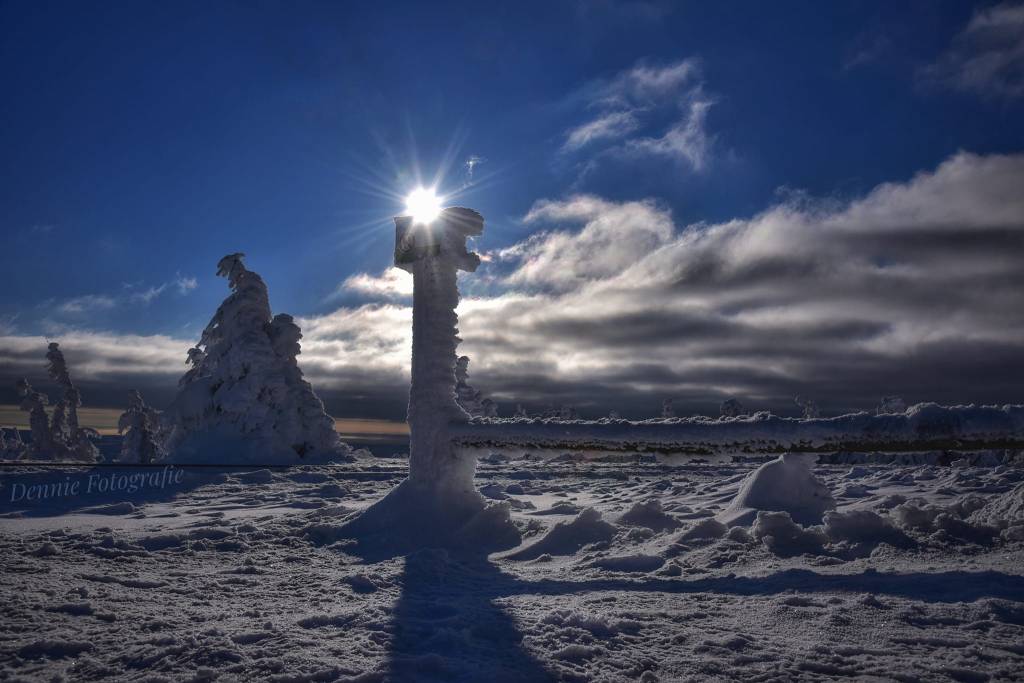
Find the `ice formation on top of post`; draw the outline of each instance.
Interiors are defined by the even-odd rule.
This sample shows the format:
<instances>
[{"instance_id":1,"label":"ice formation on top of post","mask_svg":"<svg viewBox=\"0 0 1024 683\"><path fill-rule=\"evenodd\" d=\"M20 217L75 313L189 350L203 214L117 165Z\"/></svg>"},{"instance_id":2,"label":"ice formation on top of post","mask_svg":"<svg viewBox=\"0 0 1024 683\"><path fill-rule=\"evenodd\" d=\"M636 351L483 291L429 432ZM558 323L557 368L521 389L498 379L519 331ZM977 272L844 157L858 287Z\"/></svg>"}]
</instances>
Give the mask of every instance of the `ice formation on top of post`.
<instances>
[{"instance_id":1,"label":"ice formation on top of post","mask_svg":"<svg viewBox=\"0 0 1024 683\"><path fill-rule=\"evenodd\" d=\"M297 362L302 334L292 317L283 313L272 317L267 288L260 275L246 268L239 252L221 258L216 273L227 278L232 292L216 311L196 347L189 350L186 362L191 366L179 382L179 392L165 416L169 432L166 447L176 462L192 462L205 460L291 463L351 458L351 449L339 440L333 421L303 376Z\"/></svg>"}]
</instances>

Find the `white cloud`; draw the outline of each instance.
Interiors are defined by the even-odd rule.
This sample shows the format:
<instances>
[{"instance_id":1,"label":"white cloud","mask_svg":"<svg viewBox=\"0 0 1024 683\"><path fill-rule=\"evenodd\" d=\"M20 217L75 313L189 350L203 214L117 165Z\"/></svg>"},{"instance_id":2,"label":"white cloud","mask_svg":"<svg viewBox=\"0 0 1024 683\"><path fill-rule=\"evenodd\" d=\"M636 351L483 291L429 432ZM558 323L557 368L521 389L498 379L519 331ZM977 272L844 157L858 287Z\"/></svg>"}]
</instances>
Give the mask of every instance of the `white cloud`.
<instances>
[{"instance_id":1,"label":"white cloud","mask_svg":"<svg viewBox=\"0 0 1024 683\"><path fill-rule=\"evenodd\" d=\"M76 315L88 312L113 309L117 303L115 299L109 296L101 295L87 294L69 299L61 303L56 306L57 310L65 314Z\"/></svg>"},{"instance_id":2,"label":"white cloud","mask_svg":"<svg viewBox=\"0 0 1024 683\"><path fill-rule=\"evenodd\" d=\"M636 130L639 125L633 112L627 111L616 111L602 115L569 131L562 150L569 151L574 151L596 141L620 138Z\"/></svg>"},{"instance_id":3,"label":"white cloud","mask_svg":"<svg viewBox=\"0 0 1024 683\"><path fill-rule=\"evenodd\" d=\"M921 73L925 79L943 84L954 89L1002 98L1015 98L1024 95L1024 4L1003 3L976 11L965 28L956 36L946 53Z\"/></svg>"},{"instance_id":4,"label":"white cloud","mask_svg":"<svg viewBox=\"0 0 1024 683\"><path fill-rule=\"evenodd\" d=\"M605 143L599 154L626 156L653 155L678 160L698 172L706 167L713 139L706 130L708 113L714 101L705 94L697 60L688 59L662 66L639 63L608 81L589 87L585 96L589 109L598 112L594 116L567 131L562 152L573 153ZM666 129L663 121L667 118L673 121Z\"/></svg>"},{"instance_id":5,"label":"white cloud","mask_svg":"<svg viewBox=\"0 0 1024 683\"><path fill-rule=\"evenodd\" d=\"M411 297L413 290L412 275L396 267L390 267L379 275L372 275L365 273L359 273L349 277L341 283L335 291L329 296L328 300L336 299L347 291L354 292L368 297L389 299L396 298Z\"/></svg>"},{"instance_id":6,"label":"white cloud","mask_svg":"<svg viewBox=\"0 0 1024 683\"><path fill-rule=\"evenodd\" d=\"M706 165L713 140L706 131L706 115L712 104L710 100L698 99L690 102L687 113L661 136L654 138L642 138L629 141L627 148L635 152L643 152L664 156L685 159L696 172L702 170Z\"/></svg>"},{"instance_id":7,"label":"white cloud","mask_svg":"<svg viewBox=\"0 0 1024 683\"><path fill-rule=\"evenodd\" d=\"M181 295L185 295L192 291L198 287L198 283L196 278L191 276L183 276L177 275L174 284Z\"/></svg>"},{"instance_id":8,"label":"white cloud","mask_svg":"<svg viewBox=\"0 0 1024 683\"><path fill-rule=\"evenodd\" d=\"M1020 401L1018 377L1024 374L1024 199L1024 155L958 155L903 182L886 183L849 203L801 201L780 203L751 218L712 224L676 225L669 210L653 201L614 202L590 194L536 202L524 220L548 229L498 253L466 282L491 277L498 290L489 296L464 298L459 309L460 351L473 357L473 383L508 406L514 401L593 404L593 415L611 408L658 413L662 398L673 396L681 410L711 410L724 395L738 394L748 406L791 410L795 394L812 395L827 411L872 406L882 394L898 393L913 401ZM318 391L333 397L338 414L358 414L367 401L384 396L405 398L410 360L412 312L406 302L351 307L299 320L303 330L301 366ZM102 380L131 369L173 382L193 341L66 331L58 340L83 363L85 376ZM44 339L8 336L0 339L0 363L9 375L38 364ZM386 295L397 290L399 274L349 277L356 290Z\"/></svg>"}]
</instances>

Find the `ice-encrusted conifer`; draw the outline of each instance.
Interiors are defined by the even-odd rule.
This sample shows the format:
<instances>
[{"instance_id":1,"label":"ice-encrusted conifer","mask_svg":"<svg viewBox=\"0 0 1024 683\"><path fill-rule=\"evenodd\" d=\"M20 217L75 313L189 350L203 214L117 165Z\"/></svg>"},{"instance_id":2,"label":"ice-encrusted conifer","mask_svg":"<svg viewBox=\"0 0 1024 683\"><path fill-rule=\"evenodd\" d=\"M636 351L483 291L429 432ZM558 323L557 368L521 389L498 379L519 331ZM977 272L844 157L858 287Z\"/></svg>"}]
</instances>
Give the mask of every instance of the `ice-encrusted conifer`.
<instances>
[{"instance_id":1,"label":"ice-encrusted conifer","mask_svg":"<svg viewBox=\"0 0 1024 683\"><path fill-rule=\"evenodd\" d=\"M673 403L673 399L669 398L663 400L661 417L664 419L673 418L675 417L675 413Z\"/></svg>"},{"instance_id":2,"label":"ice-encrusted conifer","mask_svg":"<svg viewBox=\"0 0 1024 683\"><path fill-rule=\"evenodd\" d=\"M160 440L160 419L157 411L146 405L140 392L134 389L129 394L129 406L118 420L118 431L123 437L120 454L120 462L148 464L161 459L163 450Z\"/></svg>"},{"instance_id":3,"label":"ice-encrusted conifer","mask_svg":"<svg viewBox=\"0 0 1024 683\"><path fill-rule=\"evenodd\" d=\"M815 419L820 417L820 411L815 401L812 399L802 396L797 396L794 400L795 404L802 409L802 417L805 419Z\"/></svg>"},{"instance_id":4,"label":"ice-encrusted conifer","mask_svg":"<svg viewBox=\"0 0 1024 683\"><path fill-rule=\"evenodd\" d=\"M13 428L9 430L0 430L0 459L7 460L18 460L25 456L26 447L17 428Z\"/></svg>"},{"instance_id":5,"label":"ice-encrusted conifer","mask_svg":"<svg viewBox=\"0 0 1024 683\"><path fill-rule=\"evenodd\" d=\"M23 378L16 381L16 388L21 399L20 409L29 413L31 441L26 450L27 457L41 459L54 459L54 445L51 435L49 418L46 411L46 407L49 402L45 394L35 391L27 380Z\"/></svg>"},{"instance_id":6,"label":"ice-encrusted conifer","mask_svg":"<svg viewBox=\"0 0 1024 683\"><path fill-rule=\"evenodd\" d=\"M720 413L722 417L736 417L745 414L744 409L740 401L734 398L730 398L723 401L720 405Z\"/></svg>"},{"instance_id":7,"label":"ice-encrusted conifer","mask_svg":"<svg viewBox=\"0 0 1024 683\"><path fill-rule=\"evenodd\" d=\"M465 355L457 357L454 370L456 382L455 389L456 400L460 407L468 414L475 417L483 414L481 393L468 384L468 366L470 359Z\"/></svg>"},{"instance_id":8,"label":"ice-encrusted conifer","mask_svg":"<svg viewBox=\"0 0 1024 683\"><path fill-rule=\"evenodd\" d=\"M906 413L907 409L907 405L901 397L893 395L894 396L886 396L882 398L876 410L876 414L880 415L887 414L899 414Z\"/></svg>"},{"instance_id":9,"label":"ice-encrusted conifer","mask_svg":"<svg viewBox=\"0 0 1024 683\"><path fill-rule=\"evenodd\" d=\"M48 361L47 371L50 377L62 387L63 393L62 398L55 406L51 420L50 437L57 450L62 451L61 455L78 460L97 461L100 453L91 440L98 436L94 430L82 428L79 423L77 410L81 405L81 394L72 381L65 357L57 342L50 342L46 356Z\"/></svg>"},{"instance_id":10,"label":"ice-encrusted conifer","mask_svg":"<svg viewBox=\"0 0 1024 683\"><path fill-rule=\"evenodd\" d=\"M290 315L282 314L272 318L267 288L260 275L246 268L239 252L220 259L216 274L227 278L231 293L217 309L196 347L189 349L187 363L191 366L179 382L179 392L166 418L169 429L167 449L189 459L208 459L221 457L262 458L268 461L283 459L348 457L351 449L340 442L333 423L298 366L301 332ZM238 455L205 451L224 451L226 438Z\"/></svg>"}]
</instances>

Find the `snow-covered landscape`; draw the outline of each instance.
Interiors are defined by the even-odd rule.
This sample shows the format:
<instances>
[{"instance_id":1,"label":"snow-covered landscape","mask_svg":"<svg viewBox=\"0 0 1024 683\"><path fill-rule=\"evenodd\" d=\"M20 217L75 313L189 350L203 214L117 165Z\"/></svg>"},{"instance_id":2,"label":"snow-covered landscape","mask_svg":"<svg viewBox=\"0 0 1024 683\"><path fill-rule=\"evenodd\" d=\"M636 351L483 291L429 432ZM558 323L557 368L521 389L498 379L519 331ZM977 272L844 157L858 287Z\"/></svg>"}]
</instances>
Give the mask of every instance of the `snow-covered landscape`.
<instances>
[{"instance_id":1,"label":"snow-covered landscape","mask_svg":"<svg viewBox=\"0 0 1024 683\"><path fill-rule=\"evenodd\" d=\"M1024 682L1024 0L824 3L695 3L643 0L154 3L43 0L0 4L0 238L0 682L553 683L869 681L995 683Z\"/></svg>"},{"instance_id":2,"label":"snow-covered landscape","mask_svg":"<svg viewBox=\"0 0 1024 683\"><path fill-rule=\"evenodd\" d=\"M708 463L685 458L619 462L523 459L521 453L495 454L478 468L475 484L489 501L508 506L524 541L514 549L494 554L426 548L400 555L366 553L342 531L345 521L378 500L407 474L403 465L373 457L350 465L275 469L188 469L166 486L10 503L10 486L64 480L52 471L4 470L2 537L2 676L7 680L272 680L276 681L789 680L1013 681L1024 671L1024 476L1019 459L996 465L814 464L814 455L773 461L757 480L750 480L756 462ZM89 475L128 476L140 470L66 468L61 474L87 487ZM758 505L791 513L735 514Z\"/></svg>"}]
</instances>

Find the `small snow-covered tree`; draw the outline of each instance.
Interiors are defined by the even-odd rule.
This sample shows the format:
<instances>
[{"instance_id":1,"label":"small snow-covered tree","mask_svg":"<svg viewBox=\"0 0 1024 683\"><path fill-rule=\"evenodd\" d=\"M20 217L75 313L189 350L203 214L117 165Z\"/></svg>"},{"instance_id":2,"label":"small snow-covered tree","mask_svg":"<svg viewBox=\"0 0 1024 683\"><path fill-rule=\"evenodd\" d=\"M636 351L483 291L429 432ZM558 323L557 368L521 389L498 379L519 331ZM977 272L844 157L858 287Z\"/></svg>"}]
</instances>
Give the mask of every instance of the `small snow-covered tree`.
<instances>
[{"instance_id":1,"label":"small snow-covered tree","mask_svg":"<svg viewBox=\"0 0 1024 683\"><path fill-rule=\"evenodd\" d=\"M797 396L794 400L795 404L802 409L802 417L805 419L815 419L820 417L820 411L815 401L812 399L802 396Z\"/></svg>"},{"instance_id":2,"label":"small snow-covered tree","mask_svg":"<svg viewBox=\"0 0 1024 683\"><path fill-rule=\"evenodd\" d=\"M663 400L661 417L666 419L675 417L675 413L673 403L673 399L669 398Z\"/></svg>"},{"instance_id":3,"label":"small snow-covered tree","mask_svg":"<svg viewBox=\"0 0 1024 683\"><path fill-rule=\"evenodd\" d=\"M17 428L13 428L9 430L0 430L0 459L7 460L18 460L25 456L26 447Z\"/></svg>"},{"instance_id":4,"label":"small snow-covered tree","mask_svg":"<svg viewBox=\"0 0 1024 683\"><path fill-rule=\"evenodd\" d=\"M463 355L456 359L454 370L456 383L455 390L457 404L469 415L475 417L483 415L482 402L482 394L468 384L468 365L470 360L468 356Z\"/></svg>"},{"instance_id":5,"label":"small snow-covered tree","mask_svg":"<svg viewBox=\"0 0 1024 683\"><path fill-rule=\"evenodd\" d=\"M734 398L730 398L723 401L720 405L720 413L722 417L736 417L745 414L744 409L740 401Z\"/></svg>"},{"instance_id":6,"label":"small snow-covered tree","mask_svg":"<svg viewBox=\"0 0 1024 683\"><path fill-rule=\"evenodd\" d=\"M886 396L882 398L876 410L877 415L890 414L905 413L907 409L907 405L901 397L893 395L894 396Z\"/></svg>"},{"instance_id":7,"label":"small snow-covered tree","mask_svg":"<svg viewBox=\"0 0 1024 683\"><path fill-rule=\"evenodd\" d=\"M51 436L49 419L45 409L49 401L45 394L35 391L26 379L22 378L16 382L16 388L22 400L20 406L21 410L29 413L31 441L26 451L29 457L43 459L51 459L55 457L53 440Z\"/></svg>"},{"instance_id":8,"label":"small snow-covered tree","mask_svg":"<svg viewBox=\"0 0 1024 683\"><path fill-rule=\"evenodd\" d=\"M481 416L490 418L497 417L498 413L498 404L489 398L486 398L481 401Z\"/></svg>"},{"instance_id":9,"label":"small snow-covered tree","mask_svg":"<svg viewBox=\"0 0 1024 683\"><path fill-rule=\"evenodd\" d=\"M164 453L160 439L160 419L157 411L146 405L140 392L134 390L129 393L129 406L118 420L118 432L123 435L120 456L120 462L148 464L160 459Z\"/></svg>"},{"instance_id":10,"label":"small snow-covered tree","mask_svg":"<svg viewBox=\"0 0 1024 683\"><path fill-rule=\"evenodd\" d=\"M528 413L524 407L521 403L517 403L516 406L514 415L517 417L528 417Z\"/></svg>"},{"instance_id":11,"label":"small snow-covered tree","mask_svg":"<svg viewBox=\"0 0 1024 683\"><path fill-rule=\"evenodd\" d=\"M297 362L302 332L291 316L284 314L272 317L266 284L258 274L247 269L242 261L243 254L236 253L224 257L218 264L217 274L227 278L231 293L220 306L205 329L197 346L188 352L187 364L191 366L179 382L179 392L165 418L169 432L166 447L171 453L190 441L198 447L203 438L229 439L249 450L249 456L255 448L259 457L278 458L291 451L301 457L347 455L351 449L339 441L332 418L326 414L322 403L304 379ZM209 452L200 457L226 457Z\"/></svg>"},{"instance_id":12,"label":"small snow-covered tree","mask_svg":"<svg viewBox=\"0 0 1024 683\"><path fill-rule=\"evenodd\" d=\"M59 348L59 343L53 342L48 345L47 357L48 361L47 369L51 378L62 386L63 392L62 399L55 405L51 422L50 434L53 442L66 456L85 461L96 461L99 457L99 451L91 441L99 435L94 430L80 428L77 410L81 405L81 394L72 381L63 352Z\"/></svg>"}]
</instances>

